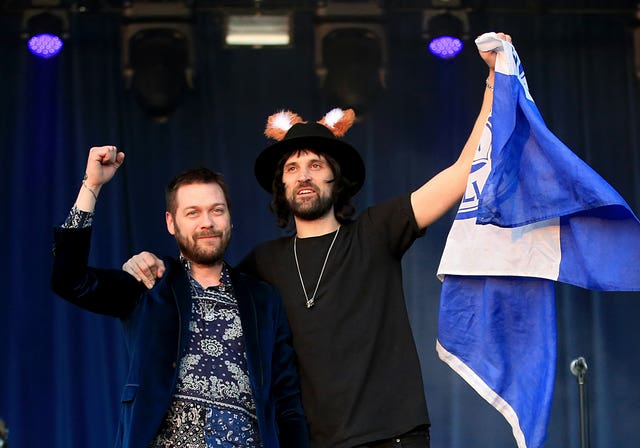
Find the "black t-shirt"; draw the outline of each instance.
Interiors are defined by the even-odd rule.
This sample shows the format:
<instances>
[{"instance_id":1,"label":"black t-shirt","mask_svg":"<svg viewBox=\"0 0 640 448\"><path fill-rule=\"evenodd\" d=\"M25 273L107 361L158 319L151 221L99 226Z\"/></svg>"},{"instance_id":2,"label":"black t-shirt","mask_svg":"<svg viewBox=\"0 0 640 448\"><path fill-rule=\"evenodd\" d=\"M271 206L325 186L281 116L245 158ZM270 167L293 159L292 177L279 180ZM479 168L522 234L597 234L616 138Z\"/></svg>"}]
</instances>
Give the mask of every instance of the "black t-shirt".
<instances>
[{"instance_id":1,"label":"black t-shirt","mask_svg":"<svg viewBox=\"0 0 640 448\"><path fill-rule=\"evenodd\" d=\"M243 261L239 267L277 286L283 298L293 333L293 342L300 366L302 398L310 429L313 448L349 447L401 434L421 425L429 423L418 357L406 310L402 283L401 258L417 237L422 235L412 211L410 197L406 195L367 209L354 221L341 227L328 258L313 307L307 308L294 256L294 237L281 238L258 245ZM296 244L300 268L309 297L313 294L325 257L336 232L322 236L298 239Z\"/></svg>"}]
</instances>

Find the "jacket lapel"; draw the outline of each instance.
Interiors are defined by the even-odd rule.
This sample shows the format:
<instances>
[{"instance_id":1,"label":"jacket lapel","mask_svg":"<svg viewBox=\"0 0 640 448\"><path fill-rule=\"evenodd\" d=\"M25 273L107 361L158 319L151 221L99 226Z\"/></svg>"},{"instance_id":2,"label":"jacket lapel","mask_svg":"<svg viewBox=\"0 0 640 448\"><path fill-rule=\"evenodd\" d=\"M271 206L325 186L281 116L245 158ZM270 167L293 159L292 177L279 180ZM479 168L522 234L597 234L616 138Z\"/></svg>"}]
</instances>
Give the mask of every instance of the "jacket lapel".
<instances>
[{"instance_id":1,"label":"jacket lapel","mask_svg":"<svg viewBox=\"0 0 640 448\"><path fill-rule=\"evenodd\" d=\"M246 285L239 274L230 268L230 275L233 286L235 292L243 330L248 367L251 373L250 377L256 381L260 387L264 386L264 377L259 338L259 322L256 308L252 292Z\"/></svg>"}]
</instances>

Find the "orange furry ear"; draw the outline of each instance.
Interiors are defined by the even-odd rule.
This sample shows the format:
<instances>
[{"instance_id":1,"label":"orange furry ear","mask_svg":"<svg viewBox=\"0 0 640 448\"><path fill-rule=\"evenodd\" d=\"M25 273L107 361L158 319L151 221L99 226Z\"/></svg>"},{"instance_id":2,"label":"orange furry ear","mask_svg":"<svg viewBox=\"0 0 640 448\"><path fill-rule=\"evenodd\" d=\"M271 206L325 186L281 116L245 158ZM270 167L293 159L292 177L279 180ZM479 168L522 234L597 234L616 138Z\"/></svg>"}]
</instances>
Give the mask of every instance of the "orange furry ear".
<instances>
[{"instance_id":1,"label":"orange furry ear","mask_svg":"<svg viewBox=\"0 0 640 448\"><path fill-rule=\"evenodd\" d=\"M268 137L280 142L284 137L289 129L295 124L303 122L303 119L298 115L290 111L284 111L284 110L268 117L267 125L264 134Z\"/></svg>"},{"instance_id":2,"label":"orange furry ear","mask_svg":"<svg viewBox=\"0 0 640 448\"><path fill-rule=\"evenodd\" d=\"M335 108L330 111L318 122L331 130L336 137L342 137L353 124L355 120L355 112L351 109L343 110L339 108Z\"/></svg>"}]
</instances>

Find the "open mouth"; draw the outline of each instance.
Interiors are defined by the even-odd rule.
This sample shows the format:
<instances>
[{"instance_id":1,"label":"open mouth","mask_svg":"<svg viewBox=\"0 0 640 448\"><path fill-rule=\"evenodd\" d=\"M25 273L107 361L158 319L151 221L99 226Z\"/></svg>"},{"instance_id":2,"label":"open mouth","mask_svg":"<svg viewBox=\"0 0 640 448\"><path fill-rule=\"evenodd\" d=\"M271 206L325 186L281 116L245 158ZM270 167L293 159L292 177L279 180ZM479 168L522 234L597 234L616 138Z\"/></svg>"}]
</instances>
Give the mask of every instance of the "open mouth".
<instances>
[{"instance_id":1,"label":"open mouth","mask_svg":"<svg viewBox=\"0 0 640 448\"><path fill-rule=\"evenodd\" d=\"M308 188L302 188L297 191L297 195L301 196L315 193L315 190Z\"/></svg>"}]
</instances>

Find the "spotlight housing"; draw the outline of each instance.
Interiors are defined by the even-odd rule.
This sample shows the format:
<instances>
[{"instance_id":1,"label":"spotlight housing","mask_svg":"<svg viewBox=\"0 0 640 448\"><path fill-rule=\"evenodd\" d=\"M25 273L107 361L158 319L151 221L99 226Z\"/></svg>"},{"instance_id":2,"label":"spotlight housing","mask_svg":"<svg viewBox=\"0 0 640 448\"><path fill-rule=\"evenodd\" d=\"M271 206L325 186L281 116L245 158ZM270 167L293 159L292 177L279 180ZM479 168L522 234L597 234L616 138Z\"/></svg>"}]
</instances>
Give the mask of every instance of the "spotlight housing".
<instances>
[{"instance_id":1,"label":"spotlight housing","mask_svg":"<svg viewBox=\"0 0 640 448\"><path fill-rule=\"evenodd\" d=\"M150 117L159 122L166 122L179 105L185 92L194 88L194 71L193 67L194 53L192 42L191 11L185 5L178 3L135 3L125 10L124 24L122 30L123 73L126 87L131 90L139 105Z\"/></svg>"},{"instance_id":2,"label":"spotlight housing","mask_svg":"<svg viewBox=\"0 0 640 448\"><path fill-rule=\"evenodd\" d=\"M130 66L132 71L131 87L142 108L150 115L157 118L167 117L175 110L188 86L185 74L189 65L187 36L173 28L151 28L138 31L129 41Z\"/></svg>"},{"instance_id":3,"label":"spotlight housing","mask_svg":"<svg viewBox=\"0 0 640 448\"><path fill-rule=\"evenodd\" d=\"M373 1L361 1L359 2L327 2L326 6L318 9L315 28L316 56L316 72L327 103L329 107L353 108L358 116L362 116L374 103L386 87L387 43L382 9Z\"/></svg>"},{"instance_id":4,"label":"spotlight housing","mask_svg":"<svg viewBox=\"0 0 640 448\"><path fill-rule=\"evenodd\" d=\"M55 56L60 53L64 45L64 41L68 36L68 19L66 11L48 10L28 10L24 12L23 21L23 36L27 41L27 46L30 52L36 56L47 59Z\"/></svg>"},{"instance_id":5,"label":"spotlight housing","mask_svg":"<svg viewBox=\"0 0 640 448\"><path fill-rule=\"evenodd\" d=\"M428 43L429 51L435 56L444 59L450 59L454 58L461 52L464 47L464 42L468 37L468 19L466 11L425 11L423 14L423 33Z\"/></svg>"}]
</instances>

